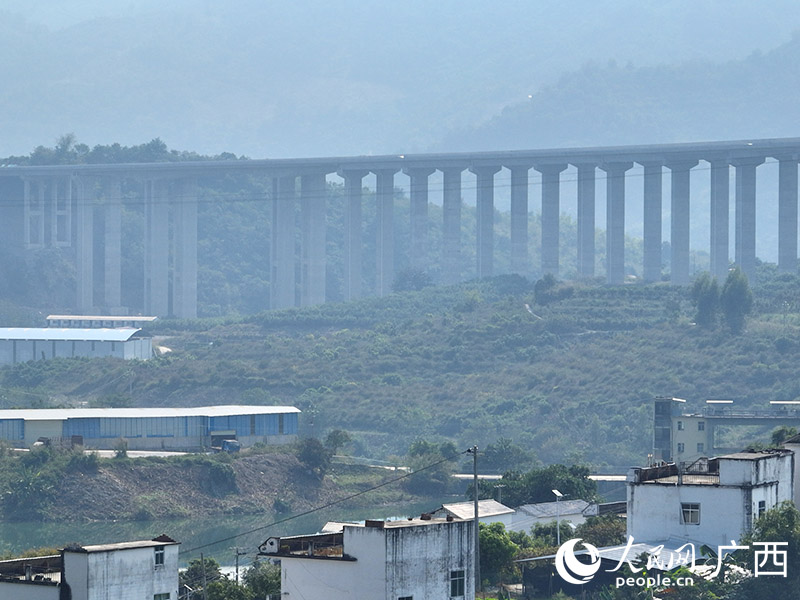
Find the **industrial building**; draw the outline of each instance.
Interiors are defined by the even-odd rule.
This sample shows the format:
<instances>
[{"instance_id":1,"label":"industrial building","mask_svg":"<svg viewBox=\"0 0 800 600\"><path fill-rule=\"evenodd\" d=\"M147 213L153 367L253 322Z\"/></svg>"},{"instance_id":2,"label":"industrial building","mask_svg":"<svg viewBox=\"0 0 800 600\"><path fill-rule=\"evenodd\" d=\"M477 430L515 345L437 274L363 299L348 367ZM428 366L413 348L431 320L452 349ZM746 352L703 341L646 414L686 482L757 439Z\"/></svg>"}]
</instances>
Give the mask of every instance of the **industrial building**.
<instances>
[{"instance_id":1,"label":"industrial building","mask_svg":"<svg viewBox=\"0 0 800 600\"><path fill-rule=\"evenodd\" d=\"M154 316L123 316L101 315L48 315L46 319L48 327L61 328L113 328L132 327L139 328L146 324L154 323L158 318Z\"/></svg>"},{"instance_id":2,"label":"industrial building","mask_svg":"<svg viewBox=\"0 0 800 600\"><path fill-rule=\"evenodd\" d=\"M152 339L142 334L140 328L78 328L74 327L62 328L23 328L9 327L0 329L0 365L11 365L28 361L58 358L90 357L114 357L127 360L132 359L146 360L153 357Z\"/></svg>"},{"instance_id":3,"label":"industrial building","mask_svg":"<svg viewBox=\"0 0 800 600\"><path fill-rule=\"evenodd\" d=\"M52 440L74 440L88 448L101 449L113 449L120 439L125 439L129 450L195 450L217 446L224 439L237 439L244 448L257 443L282 444L296 440L299 409L288 406L210 406L188 408L120 408L0 410L0 437L17 447L30 447L41 438Z\"/></svg>"}]
</instances>

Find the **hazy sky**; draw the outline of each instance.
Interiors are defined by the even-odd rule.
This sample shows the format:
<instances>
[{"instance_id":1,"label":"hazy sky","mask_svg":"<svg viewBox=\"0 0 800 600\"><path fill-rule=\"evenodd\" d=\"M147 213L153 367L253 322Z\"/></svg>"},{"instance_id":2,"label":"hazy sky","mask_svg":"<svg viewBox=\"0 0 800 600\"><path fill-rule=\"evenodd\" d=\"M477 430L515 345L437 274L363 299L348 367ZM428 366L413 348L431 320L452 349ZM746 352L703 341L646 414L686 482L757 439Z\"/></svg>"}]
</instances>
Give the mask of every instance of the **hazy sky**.
<instances>
[{"instance_id":1,"label":"hazy sky","mask_svg":"<svg viewBox=\"0 0 800 600\"><path fill-rule=\"evenodd\" d=\"M257 157L357 154L424 151L436 145L449 132L476 126L590 61L640 66L702 60L723 63L786 43L800 26L796 2L697 1L652 2L621 0L616 2L511 0L503 3L411 0L403 2L324 1L274 2L243 0L233 3L181 0L86 0L82 1L42 0L28 3L0 0L0 70L4 84L0 94L0 156L26 153L39 144L51 145L59 135L73 131L82 142L137 144L160 136L170 147L208 153L227 151Z\"/></svg>"}]
</instances>

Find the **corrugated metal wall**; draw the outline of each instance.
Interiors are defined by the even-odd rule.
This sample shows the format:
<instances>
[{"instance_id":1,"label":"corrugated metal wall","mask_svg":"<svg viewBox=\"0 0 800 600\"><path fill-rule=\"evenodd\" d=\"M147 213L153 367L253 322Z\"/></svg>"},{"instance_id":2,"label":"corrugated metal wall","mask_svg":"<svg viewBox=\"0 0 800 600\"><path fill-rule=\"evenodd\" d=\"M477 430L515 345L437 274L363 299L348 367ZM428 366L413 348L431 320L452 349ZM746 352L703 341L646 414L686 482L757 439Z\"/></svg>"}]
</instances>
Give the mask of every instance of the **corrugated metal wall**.
<instances>
[{"instance_id":1,"label":"corrugated metal wall","mask_svg":"<svg viewBox=\"0 0 800 600\"><path fill-rule=\"evenodd\" d=\"M24 421L21 419L0 419L0 439L12 441L24 440Z\"/></svg>"}]
</instances>

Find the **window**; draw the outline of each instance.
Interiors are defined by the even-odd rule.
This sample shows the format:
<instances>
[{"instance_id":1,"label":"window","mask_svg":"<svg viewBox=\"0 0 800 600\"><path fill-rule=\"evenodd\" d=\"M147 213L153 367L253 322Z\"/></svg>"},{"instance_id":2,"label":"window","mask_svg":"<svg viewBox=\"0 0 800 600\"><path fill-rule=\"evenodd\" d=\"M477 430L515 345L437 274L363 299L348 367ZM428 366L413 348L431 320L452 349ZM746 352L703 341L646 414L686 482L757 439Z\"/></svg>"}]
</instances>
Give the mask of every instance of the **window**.
<instances>
[{"instance_id":1,"label":"window","mask_svg":"<svg viewBox=\"0 0 800 600\"><path fill-rule=\"evenodd\" d=\"M678 431L680 431L684 430L684 426L683 421L678 421L677 423L677 427Z\"/></svg>"},{"instance_id":2,"label":"window","mask_svg":"<svg viewBox=\"0 0 800 600\"><path fill-rule=\"evenodd\" d=\"M170 593L158 593L160 594L156 594L153 596L153 600L170 600Z\"/></svg>"},{"instance_id":3,"label":"window","mask_svg":"<svg viewBox=\"0 0 800 600\"><path fill-rule=\"evenodd\" d=\"M683 453L685 450L685 445L683 442L679 442L678 444L677 442L677 452L679 453Z\"/></svg>"},{"instance_id":4,"label":"window","mask_svg":"<svg viewBox=\"0 0 800 600\"><path fill-rule=\"evenodd\" d=\"M398 597L398 600L413 600L413 596L401 596L403 597Z\"/></svg>"},{"instance_id":5,"label":"window","mask_svg":"<svg viewBox=\"0 0 800 600\"><path fill-rule=\"evenodd\" d=\"M163 546L161 546L154 549L155 564L156 568L164 566L165 550Z\"/></svg>"},{"instance_id":6,"label":"window","mask_svg":"<svg viewBox=\"0 0 800 600\"><path fill-rule=\"evenodd\" d=\"M704 451L704 443L698 443L697 446L697 452L699 453L703 453Z\"/></svg>"},{"instance_id":7,"label":"window","mask_svg":"<svg viewBox=\"0 0 800 600\"><path fill-rule=\"evenodd\" d=\"M698 431L704 431L705 429L705 422L703 421L701 421L697 423Z\"/></svg>"},{"instance_id":8,"label":"window","mask_svg":"<svg viewBox=\"0 0 800 600\"><path fill-rule=\"evenodd\" d=\"M681 522L685 524L700 525L700 503L681 503Z\"/></svg>"},{"instance_id":9,"label":"window","mask_svg":"<svg viewBox=\"0 0 800 600\"><path fill-rule=\"evenodd\" d=\"M463 597L465 594L465 570L456 570L450 572L450 597Z\"/></svg>"},{"instance_id":10,"label":"window","mask_svg":"<svg viewBox=\"0 0 800 600\"><path fill-rule=\"evenodd\" d=\"M758 517L760 518L766 511L766 502L764 501L759 501L758 506Z\"/></svg>"}]
</instances>

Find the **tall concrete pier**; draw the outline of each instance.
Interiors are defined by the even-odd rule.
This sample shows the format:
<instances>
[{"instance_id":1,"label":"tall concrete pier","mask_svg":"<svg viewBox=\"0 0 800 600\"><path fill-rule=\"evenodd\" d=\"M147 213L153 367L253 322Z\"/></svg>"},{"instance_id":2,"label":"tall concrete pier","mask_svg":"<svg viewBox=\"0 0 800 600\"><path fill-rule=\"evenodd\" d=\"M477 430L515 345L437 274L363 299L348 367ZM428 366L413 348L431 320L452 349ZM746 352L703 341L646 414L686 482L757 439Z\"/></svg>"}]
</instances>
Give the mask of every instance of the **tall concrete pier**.
<instances>
[{"instance_id":1,"label":"tall concrete pier","mask_svg":"<svg viewBox=\"0 0 800 600\"><path fill-rule=\"evenodd\" d=\"M270 249L263 266L269 272L270 292L265 309L317 305L327 300L327 176L337 175L343 179L344 216L342 297L349 299L390 293L398 262L404 257L412 267L437 274L442 283L456 283L464 277L485 277L498 273L495 252L508 252L502 262L510 272L538 277L562 272L561 199L568 187L577 201L577 277L595 277L597 263L608 284L623 284L632 270L648 281L660 281L668 275L673 284L685 285L691 282L690 247L709 249L711 274L724 279L733 261L752 279L756 263L756 223L760 203L775 202L779 216L777 256L781 272L796 272L798 265L798 167L800 138L520 151L111 165L5 166L0 177L20 191L0 201L22 207L14 224L23 251L60 246L74 253L76 274L75 311L117 313L130 308L161 316L189 318L197 316L199 203L207 178L241 174L272 181L263 200L271 203ZM141 298L123 295L123 215L126 201L141 208L143 257ZM643 263L632 266L625 253L627 190L642 189ZM495 248L495 199L497 182L510 180L510 248ZM395 183L397 173L410 188L409 243L407 248L395 248ZM476 215L474 263L470 266L462 237L462 192L475 181ZM528 224L530 200L541 199L540 261L533 265ZM766 162L778 163L777 179L765 188L777 188L776 199L758 196L763 184L758 167ZM692 211L709 211L708 242L690 239ZM364 177L375 175L375 223L364 223ZM669 184L669 271L662 269L664 184ZM597 188L606 204L605 248L595 248ZM442 205L440 252L432 253L430 202ZM711 189L706 207L691 197L692 181L705 180ZM364 256L366 231L374 231L375 260ZM442 177L442 193L430 190L431 176L438 171ZM735 208L733 249L729 239L731 192ZM531 185L531 170L541 173L541 187ZM374 276L374 288L363 288Z\"/></svg>"}]
</instances>

